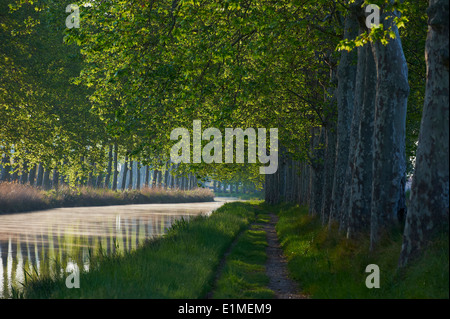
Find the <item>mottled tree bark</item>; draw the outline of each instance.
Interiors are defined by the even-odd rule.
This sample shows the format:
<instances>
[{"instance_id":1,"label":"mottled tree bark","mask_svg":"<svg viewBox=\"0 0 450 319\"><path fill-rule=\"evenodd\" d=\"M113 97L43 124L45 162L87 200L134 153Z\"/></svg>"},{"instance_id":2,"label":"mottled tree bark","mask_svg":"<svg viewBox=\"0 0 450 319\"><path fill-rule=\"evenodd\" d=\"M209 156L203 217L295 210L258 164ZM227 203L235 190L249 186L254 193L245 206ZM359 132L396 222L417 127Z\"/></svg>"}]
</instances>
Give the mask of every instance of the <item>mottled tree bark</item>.
<instances>
[{"instance_id":1,"label":"mottled tree bark","mask_svg":"<svg viewBox=\"0 0 450 319\"><path fill-rule=\"evenodd\" d=\"M373 171L371 214L371 250L373 250L386 230L395 220L398 213L405 210L404 187L406 170L405 149L405 130L407 99L409 92L407 63L404 55L398 30L393 22L393 18L385 18L392 12L384 13L380 17L386 31L391 27L397 38L391 39L386 46L379 41L371 43L377 72L376 97L375 101Z\"/></svg>"},{"instance_id":2,"label":"mottled tree bark","mask_svg":"<svg viewBox=\"0 0 450 319\"><path fill-rule=\"evenodd\" d=\"M330 216L329 218L330 226L333 221L339 220L340 208L342 201L342 196L344 188L345 178L348 163L349 153L350 133L353 109L356 73L356 62L357 56L355 50L349 52L342 51L337 73L338 82L337 95L336 93L338 111L337 130L336 160L332 194ZM344 35L344 39L354 39L358 34L359 26L357 18L354 13L350 13L347 17L345 22Z\"/></svg>"},{"instance_id":3,"label":"mottled tree bark","mask_svg":"<svg viewBox=\"0 0 450 319\"><path fill-rule=\"evenodd\" d=\"M399 264L402 268L421 251L435 234L443 230L448 234L449 216L449 85L449 2L444 0L430 0L428 9L429 25L425 53L427 68L426 90L418 146L416 156L416 163L411 190L410 206L407 214L402 249Z\"/></svg>"},{"instance_id":4,"label":"mottled tree bark","mask_svg":"<svg viewBox=\"0 0 450 319\"><path fill-rule=\"evenodd\" d=\"M356 149L354 159L354 168L352 176L351 191L351 195L348 207L349 216L348 220L347 237L351 238L356 237L359 233L368 232L370 228L370 219L372 190L373 142L373 126L375 106L376 80L376 72L375 63L370 44L366 44L361 50L358 58L364 61L364 75L361 100L361 111Z\"/></svg>"}]
</instances>

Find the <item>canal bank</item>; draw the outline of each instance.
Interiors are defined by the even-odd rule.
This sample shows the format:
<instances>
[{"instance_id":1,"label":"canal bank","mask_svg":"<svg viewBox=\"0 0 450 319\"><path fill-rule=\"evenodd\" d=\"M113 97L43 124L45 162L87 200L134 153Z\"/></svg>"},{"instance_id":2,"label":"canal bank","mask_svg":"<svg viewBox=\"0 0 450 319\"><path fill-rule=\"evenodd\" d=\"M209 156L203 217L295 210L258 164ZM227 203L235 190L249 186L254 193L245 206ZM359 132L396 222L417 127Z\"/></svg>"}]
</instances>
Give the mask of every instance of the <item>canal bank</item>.
<instances>
[{"instance_id":1,"label":"canal bank","mask_svg":"<svg viewBox=\"0 0 450 319\"><path fill-rule=\"evenodd\" d=\"M80 268L80 288L67 289L66 284L66 277L71 274L67 273L55 279L49 274L42 273L37 280L28 279L22 296L26 298L203 298L212 287L216 270L224 253L236 236L247 227L255 218L255 209L250 203L232 202L219 208L209 216L199 215L188 222L183 219L176 221L164 236L149 241L136 249L121 254L99 255L91 261L89 272Z\"/></svg>"},{"instance_id":2,"label":"canal bank","mask_svg":"<svg viewBox=\"0 0 450 319\"><path fill-rule=\"evenodd\" d=\"M68 263L76 262L80 269L88 271L91 267L91 259L101 251L101 255L122 255L141 246L147 241L157 238L165 234L174 222L181 219L188 220L200 215L207 215L227 202L236 200L232 198L215 198L215 201L200 203L154 204L61 208L24 213L0 215L0 297L7 297L13 295L15 287L19 287L32 276L44 274L51 274L65 268Z\"/></svg>"}]
</instances>

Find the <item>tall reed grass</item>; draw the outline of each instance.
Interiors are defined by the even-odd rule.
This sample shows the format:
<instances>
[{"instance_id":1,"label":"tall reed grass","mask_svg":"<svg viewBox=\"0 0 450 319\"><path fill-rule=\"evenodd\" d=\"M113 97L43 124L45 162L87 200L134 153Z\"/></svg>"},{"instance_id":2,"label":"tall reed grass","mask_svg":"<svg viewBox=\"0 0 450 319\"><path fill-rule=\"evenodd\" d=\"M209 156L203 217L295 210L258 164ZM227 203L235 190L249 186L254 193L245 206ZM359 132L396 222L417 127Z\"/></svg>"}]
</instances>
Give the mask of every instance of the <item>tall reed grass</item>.
<instances>
[{"instance_id":1,"label":"tall reed grass","mask_svg":"<svg viewBox=\"0 0 450 319\"><path fill-rule=\"evenodd\" d=\"M0 213L9 213L22 212L60 207L95 206L133 204L166 203L201 202L213 201L214 195L210 189L197 188L185 191L178 189L150 188L145 188L137 190L113 191L109 189L97 189L89 187L70 187L65 185L60 187L56 190L45 191L31 186L17 183L3 182L0 185Z\"/></svg>"}]
</instances>

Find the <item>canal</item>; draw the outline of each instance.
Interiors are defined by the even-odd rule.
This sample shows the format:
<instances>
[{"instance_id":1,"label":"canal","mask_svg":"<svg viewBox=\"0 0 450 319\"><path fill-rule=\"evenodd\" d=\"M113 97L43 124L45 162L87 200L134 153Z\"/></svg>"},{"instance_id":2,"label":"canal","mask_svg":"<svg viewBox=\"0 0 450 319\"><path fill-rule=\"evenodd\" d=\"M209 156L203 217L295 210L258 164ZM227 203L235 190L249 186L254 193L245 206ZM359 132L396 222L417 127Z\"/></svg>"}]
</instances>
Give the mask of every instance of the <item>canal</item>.
<instances>
[{"instance_id":1,"label":"canal","mask_svg":"<svg viewBox=\"0 0 450 319\"><path fill-rule=\"evenodd\" d=\"M0 215L0 298L10 297L13 289L20 289L21 283L25 282L27 274L40 274L44 272L53 274L63 270L66 265L76 263L78 267L88 271L91 258L100 251L104 254L121 253L134 249L147 240L163 235L174 222L182 218L187 219L199 215L208 215L228 201L233 201L233 198L215 198L215 202L171 204L155 204L62 208L24 213Z\"/></svg>"}]
</instances>

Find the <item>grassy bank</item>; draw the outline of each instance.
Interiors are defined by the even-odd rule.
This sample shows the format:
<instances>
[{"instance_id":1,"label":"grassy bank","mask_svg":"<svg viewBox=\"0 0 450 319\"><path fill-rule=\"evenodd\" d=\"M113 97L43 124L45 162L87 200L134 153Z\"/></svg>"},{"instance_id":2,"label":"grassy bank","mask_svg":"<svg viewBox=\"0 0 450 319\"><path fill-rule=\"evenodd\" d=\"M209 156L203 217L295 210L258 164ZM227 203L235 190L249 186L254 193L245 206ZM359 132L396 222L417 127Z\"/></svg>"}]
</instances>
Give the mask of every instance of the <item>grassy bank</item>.
<instances>
[{"instance_id":1,"label":"grassy bank","mask_svg":"<svg viewBox=\"0 0 450 319\"><path fill-rule=\"evenodd\" d=\"M385 240L375 252L369 254L369 242L368 238L355 241L348 240L334 228L328 231L327 226L322 226L319 218L309 216L306 208L287 206L279 206L271 209L279 214L279 221L277 225L277 232L284 251L288 259L288 267L293 279L297 280L305 293L310 294L312 298L449 298L449 242L448 235L436 239L423 255L415 262L402 271L397 271L397 265L402 242L402 235L400 230L393 230L391 236ZM365 284L366 277L370 274L365 272L367 264L377 264L380 269L380 288L368 289Z\"/></svg>"},{"instance_id":2,"label":"grassy bank","mask_svg":"<svg viewBox=\"0 0 450 319\"><path fill-rule=\"evenodd\" d=\"M213 201L215 195L208 189L199 188L186 191L157 188L144 188L140 190L113 191L109 189L98 189L87 187L81 187L77 188L65 186L60 187L56 190L46 191L26 185L15 183L6 183L0 183L0 213L9 213L22 212L60 207L93 206L135 204L166 203L201 202Z\"/></svg>"},{"instance_id":3,"label":"grassy bank","mask_svg":"<svg viewBox=\"0 0 450 319\"><path fill-rule=\"evenodd\" d=\"M53 278L51 274L43 274L38 278L28 279L23 293L26 298L203 298L210 291L214 281L217 268L223 255L238 234L247 227L255 218L254 208L248 203L227 203L208 217L201 217L195 218L188 222L182 221L175 223L165 236L145 244L140 248L121 256L101 256L96 260L91 260L90 271L80 273L80 289L67 289L65 285L65 278Z\"/></svg>"}]
</instances>

